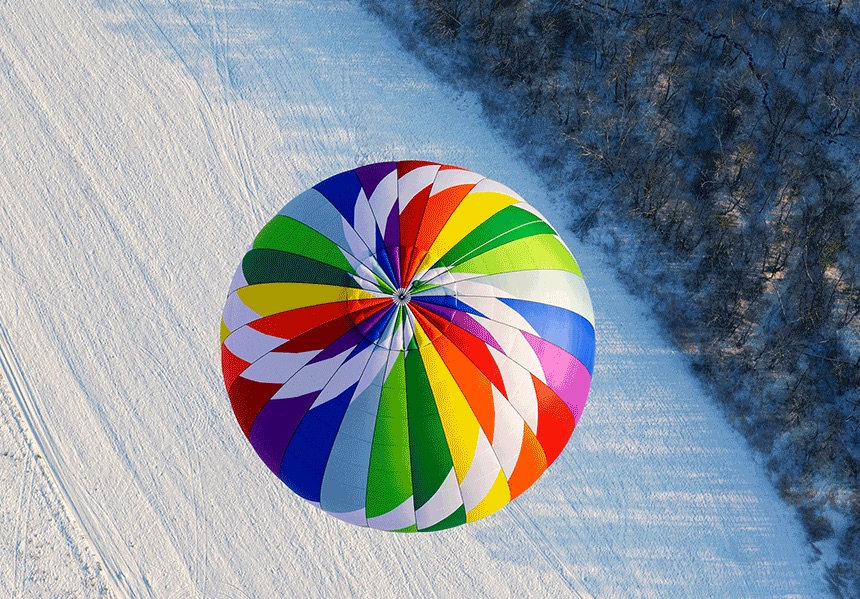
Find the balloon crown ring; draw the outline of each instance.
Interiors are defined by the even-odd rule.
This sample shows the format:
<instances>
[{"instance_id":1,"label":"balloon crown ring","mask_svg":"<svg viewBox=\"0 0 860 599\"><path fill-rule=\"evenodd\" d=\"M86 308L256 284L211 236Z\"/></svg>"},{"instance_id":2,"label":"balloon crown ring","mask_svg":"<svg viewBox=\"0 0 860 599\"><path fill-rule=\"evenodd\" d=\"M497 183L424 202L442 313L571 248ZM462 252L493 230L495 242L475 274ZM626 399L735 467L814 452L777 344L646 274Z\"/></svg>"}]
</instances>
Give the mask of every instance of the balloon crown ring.
<instances>
[{"instance_id":1,"label":"balloon crown ring","mask_svg":"<svg viewBox=\"0 0 860 599\"><path fill-rule=\"evenodd\" d=\"M408 289L404 288L400 288L395 291L392 299L397 306L403 306L409 304L412 298L410 293Z\"/></svg>"}]
</instances>

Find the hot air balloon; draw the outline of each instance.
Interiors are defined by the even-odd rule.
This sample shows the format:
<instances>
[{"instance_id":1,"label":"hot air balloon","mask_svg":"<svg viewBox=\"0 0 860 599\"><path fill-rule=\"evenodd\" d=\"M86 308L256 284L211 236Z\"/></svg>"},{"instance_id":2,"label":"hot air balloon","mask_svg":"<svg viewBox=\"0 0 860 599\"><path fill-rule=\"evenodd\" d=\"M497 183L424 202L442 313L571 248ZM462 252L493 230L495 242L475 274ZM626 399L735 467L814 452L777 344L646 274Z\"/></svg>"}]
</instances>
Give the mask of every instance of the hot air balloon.
<instances>
[{"instance_id":1,"label":"hot air balloon","mask_svg":"<svg viewBox=\"0 0 860 599\"><path fill-rule=\"evenodd\" d=\"M465 169L421 160L370 164L330 177L291 200L260 230L234 276L224 308L220 334L224 383L239 426L263 462L295 493L341 519L357 525L398 532L441 530L480 519L498 510L529 488L562 452L582 413L592 377L595 343L593 310L580 268L559 235L536 210L506 186Z\"/></svg>"}]
</instances>

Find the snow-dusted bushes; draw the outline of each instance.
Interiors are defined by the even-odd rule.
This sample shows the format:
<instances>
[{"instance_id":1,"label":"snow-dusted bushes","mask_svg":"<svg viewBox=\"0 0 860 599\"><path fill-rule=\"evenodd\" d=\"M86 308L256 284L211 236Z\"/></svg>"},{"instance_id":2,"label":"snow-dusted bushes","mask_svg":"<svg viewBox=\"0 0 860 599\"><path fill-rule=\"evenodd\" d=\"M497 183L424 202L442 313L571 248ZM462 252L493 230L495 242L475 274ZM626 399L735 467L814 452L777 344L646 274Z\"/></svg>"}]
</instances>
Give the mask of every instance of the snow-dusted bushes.
<instances>
[{"instance_id":1,"label":"snow-dusted bushes","mask_svg":"<svg viewBox=\"0 0 860 599\"><path fill-rule=\"evenodd\" d=\"M636 243L615 241L621 267L639 290L652 296L668 330L725 403L728 415L768 459L775 482L787 500L796 504L814 542L829 539L840 548L840 559L829 564L834 590L851 595L860 591L860 228L858 169L860 154L860 17L857 2L821 1L579 0L415 0L407 11L398 3L379 0L370 4L402 30L407 43L452 75L466 75L479 86L488 113L521 142L537 165L563 185L572 156L581 156L606 183L610 197L570 206L580 218L578 233L609 241L617 230L634 231ZM831 512L845 515L847 524L832 523Z\"/></svg>"}]
</instances>

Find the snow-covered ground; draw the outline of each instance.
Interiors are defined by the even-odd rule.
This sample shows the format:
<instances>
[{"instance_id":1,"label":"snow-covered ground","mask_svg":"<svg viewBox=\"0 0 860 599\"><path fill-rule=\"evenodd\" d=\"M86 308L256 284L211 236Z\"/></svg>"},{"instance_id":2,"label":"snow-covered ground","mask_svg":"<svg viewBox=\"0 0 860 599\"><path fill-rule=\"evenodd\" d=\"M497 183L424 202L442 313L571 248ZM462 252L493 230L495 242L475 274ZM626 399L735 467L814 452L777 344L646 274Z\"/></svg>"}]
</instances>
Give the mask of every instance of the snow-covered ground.
<instances>
[{"instance_id":1,"label":"snow-covered ground","mask_svg":"<svg viewBox=\"0 0 860 599\"><path fill-rule=\"evenodd\" d=\"M421 158L460 165L509 184L562 228L571 225L549 189L486 124L475 101L446 87L415 62L387 30L353 3L280 0L46 0L39 2L0 0L0 364L0 597L127 595L136 597L439 596L674 596L681 597L820 596L828 594L799 524L778 496L740 437L727 426L678 353L665 344L642 304L625 292L603 255L567 236L591 289L597 320L597 364L591 400L567 450L537 484L505 510L478 523L435 534L399 535L355 528L331 518L294 496L257 458L234 419L220 378L217 324L233 270L254 234L287 200L324 177L360 164L387 159Z\"/></svg>"}]
</instances>

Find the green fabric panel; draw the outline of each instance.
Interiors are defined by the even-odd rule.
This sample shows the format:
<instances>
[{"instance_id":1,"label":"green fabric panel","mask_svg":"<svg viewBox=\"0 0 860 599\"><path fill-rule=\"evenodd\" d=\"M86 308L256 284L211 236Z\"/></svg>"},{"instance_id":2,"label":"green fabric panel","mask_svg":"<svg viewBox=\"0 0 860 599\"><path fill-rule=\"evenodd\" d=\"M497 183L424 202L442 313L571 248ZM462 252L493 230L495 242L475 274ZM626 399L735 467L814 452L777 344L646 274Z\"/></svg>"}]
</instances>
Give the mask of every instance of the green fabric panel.
<instances>
[{"instance_id":1,"label":"green fabric panel","mask_svg":"<svg viewBox=\"0 0 860 599\"><path fill-rule=\"evenodd\" d=\"M514 205L505 208L492 216L481 224L468 234L452 248L438 261L437 266L454 264L477 249L498 237L511 233L516 229L528 224L541 224L541 232L553 232L551 228L534 214ZM496 246L490 246L488 250Z\"/></svg>"},{"instance_id":2,"label":"green fabric panel","mask_svg":"<svg viewBox=\"0 0 860 599\"><path fill-rule=\"evenodd\" d=\"M249 284L256 284L278 282L316 283L347 287L360 288L360 286L350 274L326 263L311 259L303 255L268 249L251 249L243 259L242 266L243 272Z\"/></svg>"},{"instance_id":3,"label":"green fabric panel","mask_svg":"<svg viewBox=\"0 0 860 599\"><path fill-rule=\"evenodd\" d=\"M413 524L413 525L392 532L404 533L407 533L418 532L417 524Z\"/></svg>"},{"instance_id":4,"label":"green fabric panel","mask_svg":"<svg viewBox=\"0 0 860 599\"><path fill-rule=\"evenodd\" d=\"M308 226L290 217L278 215L266 224L256 237L253 245L254 249L271 249L303 255L318 261L326 263L341 270L351 273L355 272L337 245L326 237Z\"/></svg>"},{"instance_id":5,"label":"green fabric panel","mask_svg":"<svg viewBox=\"0 0 860 599\"><path fill-rule=\"evenodd\" d=\"M410 287L410 293L414 295L421 291L425 291L428 289L434 288L439 286L438 284L431 282L427 282L418 280L414 280Z\"/></svg>"},{"instance_id":6,"label":"green fabric panel","mask_svg":"<svg viewBox=\"0 0 860 599\"><path fill-rule=\"evenodd\" d=\"M389 512L407 500L412 493L412 488L406 390L406 380L403 353L399 352L388 378L383 384L372 443L367 490L366 513L369 519Z\"/></svg>"},{"instance_id":7,"label":"green fabric panel","mask_svg":"<svg viewBox=\"0 0 860 599\"><path fill-rule=\"evenodd\" d=\"M547 234L555 235L554 231L548 224L538 221L539 222L530 223L506 232L478 247L453 262L446 262L442 259L434 266L448 266L456 263L460 261L470 260L495 248L516 240L538 235Z\"/></svg>"},{"instance_id":8,"label":"green fabric panel","mask_svg":"<svg viewBox=\"0 0 860 599\"><path fill-rule=\"evenodd\" d=\"M457 510L441 521L427 528L420 530L423 532L432 532L455 527L460 525L466 523L466 512L465 508L462 504Z\"/></svg>"},{"instance_id":9,"label":"green fabric panel","mask_svg":"<svg viewBox=\"0 0 860 599\"><path fill-rule=\"evenodd\" d=\"M451 272L457 272L483 274L492 274L525 270L548 269L569 271L581 277L582 274L576 262L570 253L555 235L542 234L512 241L450 268Z\"/></svg>"},{"instance_id":10,"label":"green fabric panel","mask_svg":"<svg viewBox=\"0 0 860 599\"><path fill-rule=\"evenodd\" d=\"M393 294L396 290L389 285L382 279L377 275L373 273L377 284L382 290L388 293Z\"/></svg>"},{"instance_id":11,"label":"green fabric panel","mask_svg":"<svg viewBox=\"0 0 860 599\"><path fill-rule=\"evenodd\" d=\"M405 359L409 429L409 437L414 503L416 511L423 506L438 490L453 467L452 459L423 361L419 351L408 351Z\"/></svg>"}]
</instances>

